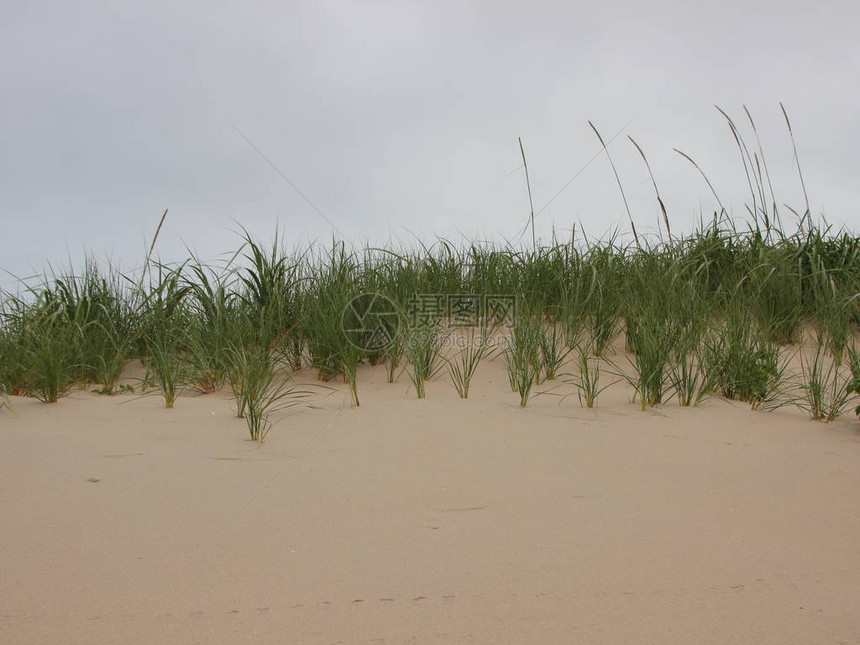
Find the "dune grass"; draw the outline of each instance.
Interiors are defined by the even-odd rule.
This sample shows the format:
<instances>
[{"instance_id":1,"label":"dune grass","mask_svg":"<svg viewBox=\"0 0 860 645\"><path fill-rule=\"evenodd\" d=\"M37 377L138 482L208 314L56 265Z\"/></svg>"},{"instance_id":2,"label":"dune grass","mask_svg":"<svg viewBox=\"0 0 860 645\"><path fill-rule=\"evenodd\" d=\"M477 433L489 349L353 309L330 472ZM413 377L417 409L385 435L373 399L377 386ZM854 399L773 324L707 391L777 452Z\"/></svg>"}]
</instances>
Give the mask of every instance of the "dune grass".
<instances>
[{"instance_id":1,"label":"dune grass","mask_svg":"<svg viewBox=\"0 0 860 645\"><path fill-rule=\"evenodd\" d=\"M448 334L438 325L422 326L410 330L406 341L405 354L409 361L409 374L418 398L423 400L426 396L426 382L435 376L443 368L442 355L443 347Z\"/></svg>"},{"instance_id":2,"label":"dune grass","mask_svg":"<svg viewBox=\"0 0 860 645\"><path fill-rule=\"evenodd\" d=\"M510 383L513 391L519 394L521 407L526 407L530 398L533 387L539 379L541 370L541 340L543 332L541 320L536 317L519 317L508 341L504 352Z\"/></svg>"},{"instance_id":3,"label":"dune grass","mask_svg":"<svg viewBox=\"0 0 860 645\"><path fill-rule=\"evenodd\" d=\"M797 382L805 384L803 402L813 418L828 420L845 408L852 381L833 385L834 374L858 373L855 346L860 318L860 237L812 220L804 187L805 208L794 211L793 229L786 224L771 185L754 121L744 113L754 136L747 142L742 125L723 112L742 158L749 191L746 220L732 219L698 164L687 153L679 153L700 172L721 208L692 232L681 234L671 228L669 214L642 148L632 142L647 167L660 209L660 235L635 234L628 244L619 233L597 241L573 233L568 240L534 241L528 248L471 241L458 244L444 239L402 247L351 249L342 241L287 249L277 233L270 244L261 243L243 230L235 250L224 262L207 264L194 257L181 264L160 264L148 255L141 271L129 276L115 267L88 259L80 272L53 273L22 285L18 293L0 293L0 387L9 396L30 396L52 404L78 386L114 394L126 363L140 360L169 408L186 388L209 394L229 384L237 393L259 390L256 401L272 400L258 415L278 404L279 385L291 371L311 367L322 382L343 379L358 406L360 365L385 363L390 383L406 370L420 399L426 395L425 384L445 366L458 395L465 398L486 354L487 328L506 326L504 355L512 389L527 406L535 387L569 373L584 405L591 407L606 384L599 384L602 365L628 380L642 409L674 401L691 407L716 394L762 409L792 399L786 392ZM388 342L374 347L345 333L345 326L360 329L361 319L344 322L348 304L364 293L380 297L393 308L382 332ZM451 329L459 326L450 299L456 295L481 302L475 318L459 336L468 342L452 354L444 347ZM788 374L789 357L804 351L798 374ZM811 350L800 345L806 329L813 329L816 340ZM502 297L513 306L502 314L490 304ZM250 402L237 400L237 410L247 413Z\"/></svg>"},{"instance_id":4,"label":"dune grass","mask_svg":"<svg viewBox=\"0 0 860 645\"><path fill-rule=\"evenodd\" d=\"M856 387L852 384L856 378L854 373L841 369L841 361L832 360L824 343L819 339L812 353L801 356L801 372L799 376L799 388L802 394L791 401L798 407L807 413L812 420L832 421L844 413L855 398Z\"/></svg>"},{"instance_id":5,"label":"dune grass","mask_svg":"<svg viewBox=\"0 0 860 645\"><path fill-rule=\"evenodd\" d=\"M5 390L4 386L0 385L0 412L4 409L9 409L11 412L11 404L9 398L9 396Z\"/></svg>"},{"instance_id":6,"label":"dune grass","mask_svg":"<svg viewBox=\"0 0 860 645\"><path fill-rule=\"evenodd\" d=\"M860 396L860 357L855 349L853 347L850 356L850 361L851 379L848 384L847 389L849 394L856 398ZM860 405L857 405L853 411L860 417Z\"/></svg>"},{"instance_id":7,"label":"dune grass","mask_svg":"<svg viewBox=\"0 0 860 645\"><path fill-rule=\"evenodd\" d=\"M462 341L456 354L451 358L444 357L448 367L450 379L460 398L467 399L469 395L470 386L480 363L490 350L489 344L492 339L492 330L487 324L483 324L479 327L472 327L455 338Z\"/></svg>"},{"instance_id":8,"label":"dune grass","mask_svg":"<svg viewBox=\"0 0 860 645\"><path fill-rule=\"evenodd\" d=\"M577 390L577 395L581 406L590 409L596 407L599 395L613 383L605 383L601 385L601 358L592 356L587 347L577 347L577 372L572 381Z\"/></svg>"},{"instance_id":9,"label":"dune grass","mask_svg":"<svg viewBox=\"0 0 860 645\"><path fill-rule=\"evenodd\" d=\"M451 311L418 311L432 325L416 329L415 294L472 296L485 299L502 294L512 298L511 334L505 352L512 388L526 406L536 386L561 374L570 357L584 405L593 405L598 395L596 356L629 378L641 407L660 405L673 398L681 405L695 405L714 393L764 408L778 398L788 381L784 358L797 350L805 328L814 330L817 354L804 364L808 380L831 362L838 368L848 357L860 321L860 245L856 237L804 222L794 234L751 227L745 231L718 219L689 236L624 246L614 237L605 243L569 241L525 251L473 243L458 247L447 241L413 251L376 249L352 252L337 242L321 253L311 247L289 252L278 242L265 246L246 236L229 262L209 266L195 258L176 266L150 262L144 274L134 281L113 268L88 261L82 274L53 274L17 295L4 294L0 309L0 383L8 394L30 396L54 403L76 386L114 393L124 365L135 358L143 362L168 408L186 388L212 393L229 382L237 348L260 347L290 371L311 366L323 381L343 379L357 406L359 365L384 362L391 382L405 366L420 397L426 395L425 382L446 365L450 380L464 399L486 351L487 325L494 322L488 309L460 334L467 342L453 354L443 352ZM388 343L371 351L352 344L344 333L344 311L350 300L364 293L378 294L395 305ZM623 331L627 353L617 357L615 341Z\"/></svg>"},{"instance_id":10,"label":"dune grass","mask_svg":"<svg viewBox=\"0 0 860 645\"><path fill-rule=\"evenodd\" d=\"M236 408L236 416L245 420L251 441L264 441L272 425L271 414L299 404L302 399L312 393L307 389L300 389L292 386L288 375L279 374L281 363L269 350L261 345L247 345L237 344L229 348L227 353L230 363L228 374Z\"/></svg>"}]
</instances>

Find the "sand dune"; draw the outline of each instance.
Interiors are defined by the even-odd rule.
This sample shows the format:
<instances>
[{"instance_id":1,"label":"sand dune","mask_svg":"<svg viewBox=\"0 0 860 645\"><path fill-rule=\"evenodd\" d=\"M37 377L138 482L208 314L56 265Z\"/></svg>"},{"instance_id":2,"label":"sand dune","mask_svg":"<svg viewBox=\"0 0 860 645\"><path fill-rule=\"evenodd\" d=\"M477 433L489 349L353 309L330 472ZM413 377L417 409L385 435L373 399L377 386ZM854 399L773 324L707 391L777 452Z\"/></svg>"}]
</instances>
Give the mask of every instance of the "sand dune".
<instances>
[{"instance_id":1,"label":"sand dune","mask_svg":"<svg viewBox=\"0 0 860 645\"><path fill-rule=\"evenodd\" d=\"M462 402L444 378L428 384L428 400L417 401L405 378L388 385L383 368L361 368L361 408L353 408L342 385L282 414L263 445L251 443L226 394L181 397L174 410L164 410L157 396L73 394L54 406L13 398L14 415L0 411L0 641L7 643L780 643L860 643L860 424L850 415L829 424L813 423L791 408L765 414L715 398L693 410L670 404L642 413L621 384L607 391L594 411L581 409L575 397L538 396L521 411L499 360L482 364L468 400Z\"/></svg>"}]
</instances>

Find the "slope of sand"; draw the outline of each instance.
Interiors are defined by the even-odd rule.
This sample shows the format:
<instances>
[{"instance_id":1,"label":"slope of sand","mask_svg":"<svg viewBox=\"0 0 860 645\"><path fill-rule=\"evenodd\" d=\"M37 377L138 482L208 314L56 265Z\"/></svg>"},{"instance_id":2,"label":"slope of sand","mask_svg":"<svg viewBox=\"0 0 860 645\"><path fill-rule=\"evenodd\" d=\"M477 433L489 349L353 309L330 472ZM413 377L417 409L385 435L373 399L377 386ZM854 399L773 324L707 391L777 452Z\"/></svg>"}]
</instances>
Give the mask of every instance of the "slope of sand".
<instances>
[{"instance_id":1,"label":"slope of sand","mask_svg":"<svg viewBox=\"0 0 860 645\"><path fill-rule=\"evenodd\" d=\"M428 386L428 400L417 401L405 375L389 386L382 368L361 369L361 408L351 408L342 385L282 414L263 446L251 443L226 394L180 398L174 410L162 410L158 396L102 397L78 391L54 406L14 398L15 416L0 411L0 642L7 643L780 643L860 643L860 424L852 414L829 424L814 423L789 408L767 414L715 399L692 411L671 404L641 413L624 385L608 389L595 410L581 410L575 397L539 396L522 412L499 360L482 365L469 401L460 401L444 376Z\"/></svg>"}]
</instances>

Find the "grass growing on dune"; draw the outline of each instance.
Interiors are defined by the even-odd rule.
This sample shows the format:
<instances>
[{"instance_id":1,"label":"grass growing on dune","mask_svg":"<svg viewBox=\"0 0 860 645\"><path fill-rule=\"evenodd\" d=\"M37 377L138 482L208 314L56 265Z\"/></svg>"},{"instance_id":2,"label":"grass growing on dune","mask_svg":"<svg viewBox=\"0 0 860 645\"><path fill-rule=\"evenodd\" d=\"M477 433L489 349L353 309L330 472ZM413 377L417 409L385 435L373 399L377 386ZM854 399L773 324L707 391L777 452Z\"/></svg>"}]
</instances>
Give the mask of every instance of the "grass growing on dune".
<instances>
[{"instance_id":1,"label":"grass growing on dune","mask_svg":"<svg viewBox=\"0 0 860 645\"><path fill-rule=\"evenodd\" d=\"M401 364L405 355L409 334L408 319L402 312L398 312L396 321L392 330L390 342L386 346L382 353L383 360L385 360L387 365L386 370L388 383L395 383L401 370Z\"/></svg>"},{"instance_id":2,"label":"grass growing on dune","mask_svg":"<svg viewBox=\"0 0 860 645\"><path fill-rule=\"evenodd\" d=\"M540 353L540 364L542 375L538 380L555 380L572 349L566 345L564 333L560 325L553 321L541 326L538 341Z\"/></svg>"},{"instance_id":3,"label":"grass growing on dune","mask_svg":"<svg viewBox=\"0 0 860 645\"><path fill-rule=\"evenodd\" d=\"M649 253L638 258L629 265L624 296L627 342L634 355L630 360L635 374L630 380L640 400L642 409L662 403L668 383L668 367L673 355L678 353L679 333L682 322L674 310L676 281L676 268L671 259L656 253Z\"/></svg>"},{"instance_id":4,"label":"grass growing on dune","mask_svg":"<svg viewBox=\"0 0 860 645\"><path fill-rule=\"evenodd\" d=\"M7 409L11 410L11 404L9 400L9 397L6 391L4 386L0 385L0 411Z\"/></svg>"},{"instance_id":5,"label":"grass growing on dune","mask_svg":"<svg viewBox=\"0 0 860 645\"><path fill-rule=\"evenodd\" d=\"M852 338L853 330L852 320L856 317L858 301L860 297L860 274L843 268L842 262L853 264L850 257L840 256L837 266L829 266L819 252L814 251L809 254L809 267L810 271L809 288L812 293L813 324L816 330L819 344L825 344L836 364L841 365ZM857 253L860 249L847 247L845 251L849 254Z\"/></svg>"},{"instance_id":6,"label":"grass growing on dune","mask_svg":"<svg viewBox=\"0 0 860 645\"><path fill-rule=\"evenodd\" d=\"M55 403L70 390L75 380L77 368L77 353L73 350L78 339L78 329L74 326L66 324L58 312L37 316L27 329L32 336L29 340L25 359L30 367L29 386L34 397L45 403Z\"/></svg>"},{"instance_id":7,"label":"grass growing on dune","mask_svg":"<svg viewBox=\"0 0 860 645\"><path fill-rule=\"evenodd\" d=\"M353 379L351 386L355 385L354 381L356 364L361 357L355 353L344 332L343 325L343 314L352 298L363 292L360 283L360 271L354 256L347 251L344 244L335 244L327 252L320 255L314 265L307 268L305 282L302 293L302 313L299 326L309 352L310 364L317 370L319 381L329 381L340 375ZM348 373L344 370L352 366Z\"/></svg>"},{"instance_id":8,"label":"grass growing on dune","mask_svg":"<svg viewBox=\"0 0 860 645\"><path fill-rule=\"evenodd\" d=\"M435 376L443 366L442 357L442 351L447 335L438 325L422 326L410 330L406 343L405 354L409 362L409 374L419 399L424 399L426 395L426 382Z\"/></svg>"},{"instance_id":9,"label":"grass growing on dune","mask_svg":"<svg viewBox=\"0 0 860 645\"><path fill-rule=\"evenodd\" d=\"M123 367L132 355L131 340L135 333L131 311L134 299L123 293L119 275L110 268L103 272L93 261L88 261L82 274L49 275L40 286L27 288L21 296L7 296L0 307L0 381L9 393L31 395L44 402L55 402L77 383L101 384L104 393L113 393Z\"/></svg>"},{"instance_id":10,"label":"grass growing on dune","mask_svg":"<svg viewBox=\"0 0 860 645\"><path fill-rule=\"evenodd\" d=\"M596 407L600 393L613 383L607 383L601 384L601 371L600 367L601 359L597 357L591 357L591 353L587 347L577 347L577 373L572 381L577 390L577 395L581 406L591 409Z\"/></svg>"},{"instance_id":11,"label":"grass growing on dune","mask_svg":"<svg viewBox=\"0 0 860 645\"><path fill-rule=\"evenodd\" d=\"M114 394L125 364L139 359L169 408L187 388L206 393L229 385L242 396L251 369L261 368L260 382L272 377L262 392L277 392L288 372L310 366L322 381L344 380L358 406L360 365L383 363L391 383L406 369L420 399L426 395L425 384L447 364L449 377L463 399L487 351L474 346L501 319L490 303L501 298L515 305L503 322L513 329L503 353L512 387L526 406L536 384L565 375L567 363L584 406L594 405L601 390L600 366L611 366L632 385L641 408L662 405L674 397L681 406L694 406L715 393L765 408L786 400L785 387L799 378L810 386L804 403L815 417L828 405L813 385L853 367L858 371L854 352L860 315L860 236L813 221L803 183L805 207L793 212L793 230L787 223L773 190L755 124L747 111L739 122L722 112L741 157L748 193L745 220L732 219L701 167L687 153L680 153L701 175L721 208L689 235L675 230L643 149L632 141L649 174L659 209L659 235L634 234L630 244L618 233L600 241L586 238L575 228L569 238L519 247L482 241L418 243L387 248L350 249L343 241L288 250L277 232L271 243L261 243L244 231L226 262L207 264L192 256L186 263L168 265L152 260L153 243L140 275L126 276L114 267L87 260L80 272L53 273L13 294L0 294L0 386L7 394L54 402L78 386ZM484 309L464 333L471 341L461 351L443 352L451 322L450 296L474 298ZM345 323L344 311L366 293L392 309L381 330L372 324L367 333L387 336L381 345L364 344L361 312ZM803 360L799 375L787 373L787 358L795 354L809 328L814 331L818 353ZM831 395L836 410L843 409L839 393Z\"/></svg>"},{"instance_id":12,"label":"grass growing on dune","mask_svg":"<svg viewBox=\"0 0 860 645\"><path fill-rule=\"evenodd\" d=\"M680 406L685 407L696 407L713 393L715 386L713 375L708 370L703 358L701 345L688 352L677 357L668 365L668 379Z\"/></svg>"},{"instance_id":13,"label":"grass growing on dune","mask_svg":"<svg viewBox=\"0 0 860 645\"><path fill-rule=\"evenodd\" d=\"M182 273L184 266L173 268L158 266L157 273L153 275L151 287L144 300L141 312L141 341L142 359L147 368L151 381L155 384L163 399L166 408L173 408L177 397L188 383L190 372L187 338L190 319L186 297L190 288L184 283Z\"/></svg>"},{"instance_id":14,"label":"grass growing on dune","mask_svg":"<svg viewBox=\"0 0 860 645\"><path fill-rule=\"evenodd\" d=\"M202 393L210 393L219 389L225 382L230 365L229 348L244 335L242 314L240 310L241 300L230 290L233 274L221 275L197 262L189 266L189 273L184 279L188 289L186 300L190 321L186 332L192 387Z\"/></svg>"},{"instance_id":15,"label":"grass growing on dune","mask_svg":"<svg viewBox=\"0 0 860 645\"><path fill-rule=\"evenodd\" d=\"M236 416L245 420L251 441L264 441L272 425L271 415L279 411L299 404L301 399L311 393L307 390L302 390L291 386L289 377L279 373L279 361L263 346L247 346L237 345L229 348L228 354L231 365L229 369L229 378L236 406Z\"/></svg>"},{"instance_id":16,"label":"grass growing on dune","mask_svg":"<svg viewBox=\"0 0 860 645\"><path fill-rule=\"evenodd\" d=\"M711 330L705 341L704 358L705 368L712 377L716 386L725 397L751 403L753 407L758 408L774 400L784 379L785 364L781 362L779 349L756 324L751 315L743 311L732 312L728 319Z\"/></svg>"},{"instance_id":17,"label":"grass growing on dune","mask_svg":"<svg viewBox=\"0 0 860 645\"><path fill-rule=\"evenodd\" d=\"M852 377L847 387L848 394L856 397L860 397L860 355L853 347L849 353L850 363L849 362ZM854 410L856 414L860 417L860 404Z\"/></svg>"},{"instance_id":18,"label":"grass growing on dune","mask_svg":"<svg viewBox=\"0 0 860 645\"><path fill-rule=\"evenodd\" d=\"M609 351L620 328L622 317L624 279L623 274L626 259L624 250L616 247L613 241L605 246L593 245L589 250L588 262L585 269L589 278L588 291L585 297L585 305L587 313L586 326L594 354L601 358Z\"/></svg>"},{"instance_id":19,"label":"grass growing on dune","mask_svg":"<svg viewBox=\"0 0 860 645\"><path fill-rule=\"evenodd\" d=\"M769 238L754 227L745 232L717 219L697 233L647 245L569 241L525 252L471 243L460 248L447 241L415 251L370 249L355 253L339 243L320 253L311 248L289 253L278 243L264 246L247 237L226 266L208 266L196 259L181 265L149 264L144 279L133 283L114 270L88 263L85 273L54 276L19 296L5 295L0 307L0 382L8 393L33 396L47 402L56 401L76 385L93 384L113 393L124 365L131 359L141 359L169 407L185 388L214 392L228 382L231 347L261 346L292 370L310 364L324 381L343 377L357 405L359 365L384 362L391 382L395 380L406 358L415 389L423 395L425 381L439 370L444 332L416 335L408 312L416 294L465 294L484 299L501 293L516 302L514 331L506 355L513 387L527 404L535 384L558 375L572 350L578 370L582 346L595 358L611 355L616 337L624 332L632 380L640 405L658 405L675 396L681 405L694 405L713 392L761 406L774 397L785 380L780 356L789 354L804 327L811 325L830 360L840 365L857 333L860 245L855 237L805 225L792 235L770 229ZM345 337L343 313L349 301L363 293L375 293L394 304L390 342L370 352L357 348ZM462 396L485 353L469 351L447 357L451 380ZM444 311L429 317L444 325ZM489 310L478 324L489 324Z\"/></svg>"},{"instance_id":20,"label":"grass growing on dune","mask_svg":"<svg viewBox=\"0 0 860 645\"><path fill-rule=\"evenodd\" d=\"M540 346L542 332L540 319L532 317L518 319L504 352L511 387L520 397L520 407L526 407L530 398L532 390L539 378L541 369Z\"/></svg>"},{"instance_id":21,"label":"grass growing on dune","mask_svg":"<svg viewBox=\"0 0 860 645\"><path fill-rule=\"evenodd\" d=\"M831 360L827 355L827 347L819 340L810 356L801 355L800 389L802 394L792 401L796 406L807 413L812 420L831 422L846 411L854 398L852 387L854 375L840 369L841 363Z\"/></svg>"},{"instance_id":22,"label":"grass growing on dune","mask_svg":"<svg viewBox=\"0 0 860 645\"><path fill-rule=\"evenodd\" d=\"M491 329L485 324L478 328L471 328L457 338L463 341L462 346L453 358L445 358L451 380L461 399L467 399L469 395L470 385L480 363L488 353L491 336Z\"/></svg>"}]
</instances>

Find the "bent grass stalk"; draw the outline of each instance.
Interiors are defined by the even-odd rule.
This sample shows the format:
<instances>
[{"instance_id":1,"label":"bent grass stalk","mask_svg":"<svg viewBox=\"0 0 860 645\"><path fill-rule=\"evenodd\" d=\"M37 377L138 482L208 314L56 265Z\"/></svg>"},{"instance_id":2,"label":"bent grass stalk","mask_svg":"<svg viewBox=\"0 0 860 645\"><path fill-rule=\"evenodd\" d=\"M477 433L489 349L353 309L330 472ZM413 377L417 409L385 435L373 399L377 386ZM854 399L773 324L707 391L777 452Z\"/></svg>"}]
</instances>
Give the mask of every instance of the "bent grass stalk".
<instances>
[{"instance_id":1,"label":"bent grass stalk","mask_svg":"<svg viewBox=\"0 0 860 645\"><path fill-rule=\"evenodd\" d=\"M350 343L346 342L341 349L340 353L341 369L344 375L344 378L349 388L353 405L357 407L360 407L359 392L357 385L357 376L358 366L361 361L364 354L361 350Z\"/></svg>"},{"instance_id":2,"label":"bent grass stalk","mask_svg":"<svg viewBox=\"0 0 860 645\"><path fill-rule=\"evenodd\" d=\"M401 320L399 324L392 334L390 342L385 348L383 354L387 362L387 378L389 384L394 383L397 379L399 374L398 369L404 356L409 335L407 323L405 317L401 316Z\"/></svg>"}]
</instances>

